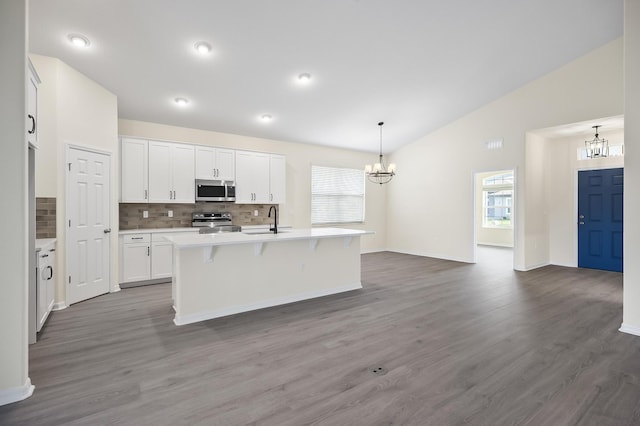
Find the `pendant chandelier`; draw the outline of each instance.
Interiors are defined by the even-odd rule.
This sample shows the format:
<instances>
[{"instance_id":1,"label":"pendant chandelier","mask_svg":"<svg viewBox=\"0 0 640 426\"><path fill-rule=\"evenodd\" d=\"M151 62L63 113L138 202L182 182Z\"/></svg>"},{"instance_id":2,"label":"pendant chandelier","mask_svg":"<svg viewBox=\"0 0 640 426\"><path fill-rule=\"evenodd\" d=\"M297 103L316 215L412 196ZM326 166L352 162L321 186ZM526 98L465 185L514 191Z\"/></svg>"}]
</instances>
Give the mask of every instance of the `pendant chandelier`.
<instances>
[{"instance_id":1,"label":"pendant chandelier","mask_svg":"<svg viewBox=\"0 0 640 426\"><path fill-rule=\"evenodd\" d=\"M589 141L585 141L585 146L588 159L589 158L594 158L607 157L609 154L609 149L608 140L599 138L598 129L600 125L592 126L595 130L595 138Z\"/></svg>"},{"instance_id":2,"label":"pendant chandelier","mask_svg":"<svg viewBox=\"0 0 640 426\"><path fill-rule=\"evenodd\" d=\"M379 158L377 163L373 164L373 166L369 164L365 166L365 173L370 181L381 185L390 182L395 174L396 166L393 162L387 167L384 162L382 151L382 130L383 122L379 122L378 125L380 128L380 145Z\"/></svg>"}]
</instances>

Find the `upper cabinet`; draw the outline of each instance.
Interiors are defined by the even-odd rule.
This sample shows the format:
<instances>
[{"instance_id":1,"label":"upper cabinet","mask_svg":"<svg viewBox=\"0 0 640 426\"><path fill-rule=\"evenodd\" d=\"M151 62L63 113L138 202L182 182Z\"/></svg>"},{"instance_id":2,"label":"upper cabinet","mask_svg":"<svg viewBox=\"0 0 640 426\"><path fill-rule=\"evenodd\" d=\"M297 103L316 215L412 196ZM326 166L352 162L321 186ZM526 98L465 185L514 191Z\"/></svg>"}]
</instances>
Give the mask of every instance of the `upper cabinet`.
<instances>
[{"instance_id":1,"label":"upper cabinet","mask_svg":"<svg viewBox=\"0 0 640 426\"><path fill-rule=\"evenodd\" d=\"M153 141L148 141L148 162L149 202L178 203L195 203L195 146L189 145Z\"/></svg>"},{"instance_id":2,"label":"upper cabinet","mask_svg":"<svg viewBox=\"0 0 640 426\"><path fill-rule=\"evenodd\" d=\"M120 202L144 203L149 201L148 194L148 141L139 139L121 138L121 159L120 163L121 173L121 183Z\"/></svg>"},{"instance_id":3,"label":"upper cabinet","mask_svg":"<svg viewBox=\"0 0 640 426\"><path fill-rule=\"evenodd\" d=\"M236 204L281 204L286 202L286 157L282 155L176 143L121 137L120 178L120 203L195 203L195 179L233 181L236 192Z\"/></svg>"},{"instance_id":4,"label":"upper cabinet","mask_svg":"<svg viewBox=\"0 0 640 426\"><path fill-rule=\"evenodd\" d=\"M220 180L231 181L235 181L235 151L231 149L218 148L201 146L196 146L196 179Z\"/></svg>"},{"instance_id":5,"label":"upper cabinet","mask_svg":"<svg viewBox=\"0 0 640 426\"><path fill-rule=\"evenodd\" d=\"M269 154L263 153L244 151L236 151L236 180L235 184L236 190L236 203L251 204L264 204L269 203L269 182L268 178L269 172Z\"/></svg>"},{"instance_id":6,"label":"upper cabinet","mask_svg":"<svg viewBox=\"0 0 640 426\"><path fill-rule=\"evenodd\" d=\"M281 155L244 151L236 151L236 203L253 204L266 204L271 203L275 204L284 203L286 199L286 157Z\"/></svg>"},{"instance_id":7,"label":"upper cabinet","mask_svg":"<svg viewBox=\"0 0 640 426\"><path fill-rule=\"evenodd\" d=\"M286 202L286 157L282 155L270 154L269 180L270 186L270 198L269 202L275 204L282 204Z\"/></svg>"},{"instance_id":8,"label":"upper cabinet","mask_svg":"<svg viewBox=\"0 0 640 426\"><path fill-rule=\"evenodd\" d=\"M38 145L38 87L41 81L30 59L28 61L27 92L27 111L26 124L27 140L30 145L37 147Z\"/></svg>"}]
</instances>

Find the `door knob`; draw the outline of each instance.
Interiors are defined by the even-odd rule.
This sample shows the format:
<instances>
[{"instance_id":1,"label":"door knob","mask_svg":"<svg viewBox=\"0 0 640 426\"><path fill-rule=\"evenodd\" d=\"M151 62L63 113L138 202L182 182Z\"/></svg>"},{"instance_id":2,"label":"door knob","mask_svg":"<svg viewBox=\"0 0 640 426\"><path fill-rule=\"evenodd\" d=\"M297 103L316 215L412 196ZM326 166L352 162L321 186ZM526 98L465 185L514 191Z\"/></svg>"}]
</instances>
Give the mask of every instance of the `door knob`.
<instances>
[{"instance_id":1,"label":"door knob","mask_svg":"<svg viewBox=\"0 0 640 426\"><path fill-rule=\"evenodd\" d=\"M107 228L102 231L106 234L111 233L111 228Z\"/></svg>"},{"instance_id":2,"label":"door knob","mask_svg":"<svg viewBox=\"0 0 640 426\"><path fill-rule=\"evenodd\" d=\"M582 221L579 222L580 225L584 225L586 223Z\"/></svg>"},{"instance_id":3,"label":"door knob","mask_svg":"<svg viewBox=\"0 0 640 426\"><path fill-rule=\"evenodd\" d=\"M584 219L585 217L585 216L581 214L580 216L579 214L579 219Z\"/></svg>"}]
</instances>

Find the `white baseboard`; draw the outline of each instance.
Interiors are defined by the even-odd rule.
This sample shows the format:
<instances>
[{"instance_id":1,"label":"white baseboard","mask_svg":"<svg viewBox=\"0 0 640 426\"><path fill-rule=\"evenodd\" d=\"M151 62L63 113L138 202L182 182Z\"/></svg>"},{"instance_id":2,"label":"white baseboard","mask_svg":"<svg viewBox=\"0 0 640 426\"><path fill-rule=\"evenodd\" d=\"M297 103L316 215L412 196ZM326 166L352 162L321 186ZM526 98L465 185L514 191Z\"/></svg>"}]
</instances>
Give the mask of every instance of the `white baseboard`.
<instances>
[{"instance_id":1,"label":"white baseboard","mask_svg":"<svg viewBox=\"0 0 640 426\"><path fill-rule=\"evenodd\" d=\"M121 287L118 285L117 285L109 292L112 293L113 293L121 291Z\"/></svg>"},{"instance_id":2,"label":"white baseboard","mask_svg":"<svg viewBox=\"0 0 640 426\"><path fill-rule=\"evenodd\" d=\"M532 266L528 266L522 269L515 269L522 272L525 272L540 268L551 265L549 264L551 263L543 263L535 265Z\"/></svg>"},{"instance_id":3,"label":"white baseboard","mask_svg":"<svg viewBox=\"0 0 640 426\"><path fill-rule=\"evenodd\" d=\"M0 390L0 406L24 400L32 395L35 387L31 383L30 378L27 378L25 384L20 387Z\"/></svg>"},{"instance_id":4,"label":"white baseboard","mask_svg":"<svg viewBox=\"0 0 640 426\"><path fill-rule=\"evenodd\" d=\"M176 314L173 323L179 326L240 313L291 303L314 298L360 289L362 289L361 282L351 284L339 287L314 291L292 295L280 298L266 300L250 304L233 306L226 308L186 315L180 315Z\"/></svg>"},{"instance_id":5,"label":"white baseboard","mask_svg":"<svg viewBox=\"0 0 640 426\"><path fill-rule=\"evenodd\" d=\"M619 331L637 336L640 336L640 327L633 326L623 323L622 323L620 329L619 327Z\"/></svg>"},{"instance_id":6,"label":"white baseboard","mask_svg":"<svg viewBox=\"0 0 640 426\"><path fill-rule=\"evenodd\" d=\"M385 248L381 249L377 249L363 250L362 249L360 254L367 254L383 252L387 251L389 251Z\"/></svg>"},{"instance_id":7,"label":"white baseboard","mask_svg":"<svg viewBox=\"0 0 640 426\"><path fill-rule=\"evenodd\" d=\"M62 302L54 303L54 304L52 308L52 311L57 311L62 310L67 308L68 306L65 301L60 301Z\"/></svg>"},{"instance_id":8,"label":"white baseboard","mask_svg":"<svg viewBox=\"0 0 640 426\"><path fill-rule=\"evenodd\" d=\"M421 252L409 251L389 248L391 249L386 250L395 253L411 255L423 257L428 257L437 259L446 260L464 263L475 263L468 259L457 258L444 256L436 253L431 253Z\"/></svg>"}]
</instances>

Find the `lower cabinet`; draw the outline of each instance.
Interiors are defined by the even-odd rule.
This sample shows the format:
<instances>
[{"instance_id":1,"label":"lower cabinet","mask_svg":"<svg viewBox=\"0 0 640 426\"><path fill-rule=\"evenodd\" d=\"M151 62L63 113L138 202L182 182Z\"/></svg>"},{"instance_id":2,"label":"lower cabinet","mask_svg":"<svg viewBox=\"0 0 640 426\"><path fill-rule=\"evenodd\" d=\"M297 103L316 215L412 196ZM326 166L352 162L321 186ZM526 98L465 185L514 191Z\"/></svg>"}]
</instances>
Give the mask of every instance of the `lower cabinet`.
<instances>
[{"instance_id":1,"label":"lower cabinet","mask_svg":"<svg viewBox=\"0 0 640 426\"><path fill-rule=\"evenodd\" d=\"M36 297L37 301L37 322L36 331L40 331L47 319L49 314L52 310L54 304L55 286L55 278L54 269L56 264L55 257L55 241L41 248L38 254L38 267L37 272L39 275L37 281Z\"/></svg>"},{"instance_id":2,"label":"lower cabinet","mask_svg":"<svg viewBox=\"0 0 640 426\"><path fill-rule=\"evenodd\" d=\"M119 282L123 284L148 281L153 280L163 280L165 282L171 279L173 272L173 247L171 242L167 241L164 237L167 236L176 235L176 233L158 232L150 232L146 233L126 234L120 236L120 278ZM198 232L196 228L193 232Z\"/></svg>"},{"instance_id":3,"label":"lower cabinet","mask_svg":"<svg viewBox=\"0 0 640 426\"><path fill-rule=\"evenodd\" d=\"M171 278L173 270L173 250L172 243L163 238L166 234L152 234L151 255L151 279Z\"/></svg>"}]
</instances>

